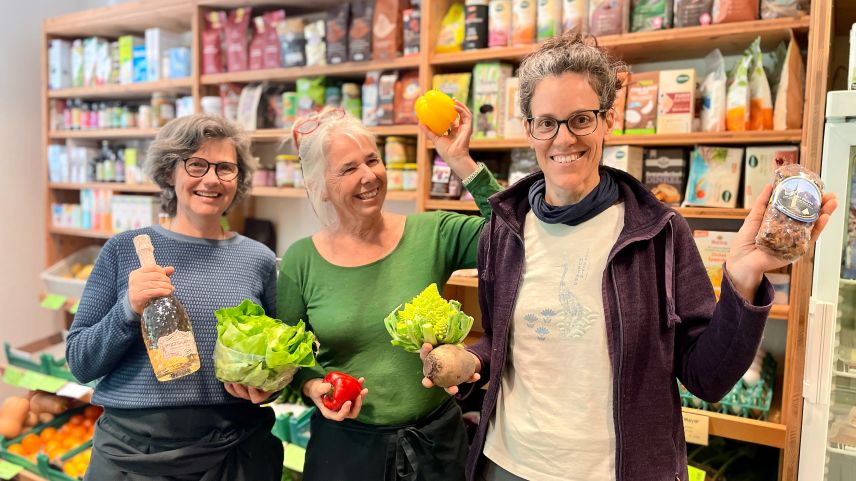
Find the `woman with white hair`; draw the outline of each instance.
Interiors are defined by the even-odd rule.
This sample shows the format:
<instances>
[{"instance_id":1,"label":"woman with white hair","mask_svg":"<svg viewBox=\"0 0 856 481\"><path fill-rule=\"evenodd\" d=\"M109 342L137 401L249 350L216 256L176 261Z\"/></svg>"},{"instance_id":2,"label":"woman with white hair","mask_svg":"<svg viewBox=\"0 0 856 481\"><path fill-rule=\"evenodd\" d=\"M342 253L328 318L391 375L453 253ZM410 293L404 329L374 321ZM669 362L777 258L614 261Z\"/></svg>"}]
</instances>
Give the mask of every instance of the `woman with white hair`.
<instances>
[{"instance_id":1,"label":"woman with white hair","mask_svg":"<svg viewBox=\"0 0 856 481\"><path fill-rule=\"evenodd\" d=\"M221 383L214 374L213 353L217 336L215 310L236 305L247 299L263 306L268 314L275 317L276 258L267 246L221 227L222 214L249 193L253 171L258 166L251 155L249 138L240 128L218 116L198 114L171 121L159 131L146 156L145 171L160 186L162 206L169 218L164 226L157 225L114 235L101 250L83 294L67 340L66 357L71 371L80 382L98 381L91 401L105 408L94 430L92 457L85 480L129 480L280 481L283 446L270 432L275 419L271 408L258 405L274 394L234 383ZM182 302L192 325L201 369L167 383L156 379L141 334L141 313L150 300L173 294ZM141 234L149 235L158 265L141 267L135 252L134 237Z\"/></svg>"},{"instance_id":2,"label":"woman with white hair","mask_svg":"<svg viewBox=\"0 0 856 481\"><path fill-rule=\"evenodd\" d=\"M304 480L406 480L445 481L462 479L467 440L459 409L449 394L440 389L425 389L421 384L422 363L418 356L391 345L383 319L403 301L412 298L432 282L442 287L454 269L475 267L478 238L490 212L485 199L500 188L487 170L473 162L467 147L472 130L470 113L462 103L456 103L460 119L448 136L434 137L435 146L473 194L485 218L439 211L403 216L383 210L387 186L386 172L378 152L374 136L356 119L335 108L296 123L295 136L309 197L323 227L312 236L295 242L283 256L278 287L278 314L289 323L305 319L321 343L316 368L299 370L293 385L316 405L319 410L313 418L304 471ZM332 387L321 379L330 371L341 371L365 380L366 388L353 406L349 401L337 412L327 410L320 398Z\"/></svg>"}]
</instances>

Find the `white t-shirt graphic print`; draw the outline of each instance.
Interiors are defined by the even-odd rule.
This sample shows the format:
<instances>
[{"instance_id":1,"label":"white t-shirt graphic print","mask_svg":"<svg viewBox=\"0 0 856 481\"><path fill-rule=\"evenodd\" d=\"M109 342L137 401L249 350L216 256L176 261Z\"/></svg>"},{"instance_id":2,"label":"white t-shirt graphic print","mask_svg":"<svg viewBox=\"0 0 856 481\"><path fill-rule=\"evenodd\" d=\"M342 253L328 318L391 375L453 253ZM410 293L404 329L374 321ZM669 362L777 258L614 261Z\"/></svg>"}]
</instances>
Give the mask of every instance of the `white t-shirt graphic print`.
<instances>
[{"instance_id":1,"label":"white t-shirt graphic print","mask_svg":"<svg viewBox=\"0 0 856 481\"><path fill-rule=\"evenodd\" d=\"M503 376L496 412L490 422L484 450L485 455L507 471L526 479L542 481L609 480L615 477L615 437L613 415L612 377L603 307L602 284L608 256L624 224L624 205L616 204L590 220L578 226L542 223L531 211L526 217L524 229L525 263L523 276L510 328L509 353Z\"/></svg>"}]
</instances>

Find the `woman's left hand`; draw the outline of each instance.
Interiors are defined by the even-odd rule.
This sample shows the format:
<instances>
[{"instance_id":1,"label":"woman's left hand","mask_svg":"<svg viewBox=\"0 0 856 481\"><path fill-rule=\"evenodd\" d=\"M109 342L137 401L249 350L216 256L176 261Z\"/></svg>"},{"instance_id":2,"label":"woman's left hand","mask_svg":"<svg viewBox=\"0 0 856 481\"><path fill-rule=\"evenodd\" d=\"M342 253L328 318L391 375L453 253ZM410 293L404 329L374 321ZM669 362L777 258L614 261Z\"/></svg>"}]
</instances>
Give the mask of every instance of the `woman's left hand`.
<instances>
[{"instance_id":1,"label":"woman's left hand","mask_svg":"<svg viewBox=\"0 0 856 481\"><path fill-rule=\"evenodd\" d=\"M255 404L260 404L272 396L275 391L264 391L250 386L246 386L238 383L224 383L224 387L228 393L235 397L248 400Z\"/></svg>"},{"instance_id":2,"label":"woman's left hand","mask_svg":"<svg viewBox=\"0 0 856 481\"><path fill-rule=\"evenodd\" d=\"M755 244L755 239L761 227L762 222L772 191L772 185L768 184L756 200L734 240L726 260L727 274L743 298L751 302L754 298L758 286L764 273L786 266L792 262L780 259L773 255L758 248ZM827 193L822 196L820 214L813 228L810 242L814 243L827 224L831 215L837 207L837 201L834 193Z\"/></svg>"}]
</instances>

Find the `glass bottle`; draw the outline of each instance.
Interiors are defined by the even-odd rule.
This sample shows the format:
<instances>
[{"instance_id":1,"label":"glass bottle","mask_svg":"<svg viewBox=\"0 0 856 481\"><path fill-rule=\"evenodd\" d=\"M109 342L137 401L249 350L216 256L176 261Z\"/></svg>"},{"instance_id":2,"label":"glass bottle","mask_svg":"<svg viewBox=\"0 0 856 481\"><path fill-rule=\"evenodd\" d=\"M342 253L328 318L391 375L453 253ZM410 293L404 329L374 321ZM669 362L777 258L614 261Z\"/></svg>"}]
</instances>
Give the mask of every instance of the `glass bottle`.
<instances>
[{"instance_id":1,"label":"glass bottle","mask_svg":"<svg viewBox=\"0 0 856 481\"><path fill-rule=\"evenodd\" d=\"M141 324L142 335L156 378L161 382L173 380L196 372L200 367L200 361L190 321L183 306L174 295L151 300L143 310ZM134 244L141 266L156 265L150 237L144 234L134 237Z\"/></svg>"}]
</instances>

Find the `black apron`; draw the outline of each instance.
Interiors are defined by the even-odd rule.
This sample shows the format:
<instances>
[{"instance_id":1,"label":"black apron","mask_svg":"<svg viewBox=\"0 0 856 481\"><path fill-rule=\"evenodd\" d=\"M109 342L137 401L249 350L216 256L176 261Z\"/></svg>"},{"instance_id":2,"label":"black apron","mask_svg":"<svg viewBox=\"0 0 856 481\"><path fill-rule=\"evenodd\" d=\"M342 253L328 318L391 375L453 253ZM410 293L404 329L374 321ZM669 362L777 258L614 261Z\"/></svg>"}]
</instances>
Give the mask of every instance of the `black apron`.
<instances>
[{"instance_id":1,"label":"black apron","mask_svg":"<svg viewBox=\"0 0 856 481\"><path fill-rule=\"evenodd\" d=\"M152 409L115 409L107 408L96 424L91 459L84 481L280 481L283 462L283 445L271 432L275 419L272 409L244 403L226 405Z\"/></svg>"},{"instance_id":2,"label":"black apron","mask_svg":"<svg viewBox=\"0 0 856 481\"><path fill-rule=\"evenodd\" d=\"M454 481L465 480L464 469L468 445L460 409L451 398L426 417L413 424L390 426L369 425L351 420L339 422L328 420L316 412L311 419L310 430L311 434L307 448L303 481Z\"/></svg>"}]
</instances>

